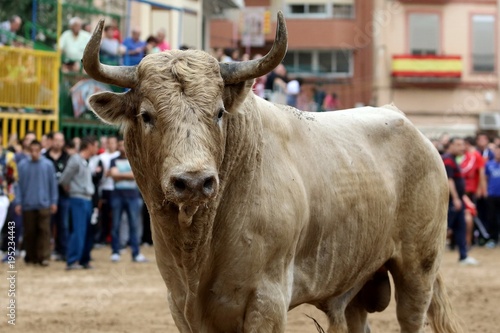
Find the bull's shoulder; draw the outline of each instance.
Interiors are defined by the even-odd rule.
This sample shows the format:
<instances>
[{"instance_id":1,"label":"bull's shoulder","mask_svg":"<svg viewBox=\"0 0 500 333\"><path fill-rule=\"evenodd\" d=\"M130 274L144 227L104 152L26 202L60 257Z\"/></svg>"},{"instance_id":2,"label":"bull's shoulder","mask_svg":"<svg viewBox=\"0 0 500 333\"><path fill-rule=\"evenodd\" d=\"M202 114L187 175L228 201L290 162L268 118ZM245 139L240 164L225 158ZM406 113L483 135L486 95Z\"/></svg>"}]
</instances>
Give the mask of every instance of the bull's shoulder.
<instances>
[{"instance_id":1,"label":"bull's shoulder","mask_svg":"<svg viewBox=\"0 0 500 333\"><path fill-rule=\"evenodd\" d=\"M381 107L382 108L389 110L390 110L394 111L403 115L405 115L403 111L402 111L393 103L389 104L387 104Z\"/></svg>"},{"instance_id":2,"label":"bull's shoulder","mask_svg":"<svg viewBox=\"0 0 500 333\"><path fill-rule=\"evenodd\" d=\"M394 106L375 107L365 107L349 109L337 111L326 112L318 115L327 123L333 126L347 127L351 129L361 129L377 131L380 130L386 131L386 130L402 128L406 126L413 127L413 124L408 119L403 112Z\"/></svg>"}]
</instances>

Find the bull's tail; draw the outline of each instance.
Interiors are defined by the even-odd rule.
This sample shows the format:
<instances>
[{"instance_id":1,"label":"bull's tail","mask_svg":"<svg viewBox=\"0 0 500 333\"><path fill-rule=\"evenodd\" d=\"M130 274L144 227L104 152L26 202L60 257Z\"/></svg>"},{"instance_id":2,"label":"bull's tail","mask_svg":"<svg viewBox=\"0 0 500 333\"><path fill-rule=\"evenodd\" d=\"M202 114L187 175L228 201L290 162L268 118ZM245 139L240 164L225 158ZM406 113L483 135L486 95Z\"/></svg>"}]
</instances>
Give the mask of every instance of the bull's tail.
<instances>
[{"instance_id":1,"label":"bull's tail","mask_svg":"<svg viewBox=\"0 0 500 333\"><path fill-rule=\"evenodd\" d=\"M460 320L453 310L444 284L439 272L434 283L433 295L428 312L428 316L433 332L438 333L464 333Z\"/></svg>"}]
</instances>

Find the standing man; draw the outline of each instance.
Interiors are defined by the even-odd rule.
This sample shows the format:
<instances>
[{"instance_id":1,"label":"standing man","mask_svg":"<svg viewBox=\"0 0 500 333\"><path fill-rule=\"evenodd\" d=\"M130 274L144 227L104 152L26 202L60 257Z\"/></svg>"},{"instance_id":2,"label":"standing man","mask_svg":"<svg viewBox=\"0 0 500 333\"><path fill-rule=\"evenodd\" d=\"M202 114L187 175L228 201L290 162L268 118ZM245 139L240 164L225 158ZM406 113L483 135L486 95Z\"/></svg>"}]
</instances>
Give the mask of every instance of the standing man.
<instances>
[{"instance_id":1,"label":"standing man","mask_svg":"<svg viewBox=\"0 0 500 333\"><path fill-rule=\"evenodd\" d=\"M57 213L52 216L52 222L51 220L52 229L55 229L55 259L65 261L67 248L69 212L69 198L68 194L60 184L58 187L58 206ZM53 135L53 142L51 148L45 153L45 157L53 163L56 173L56 178L58 183L69 159L69 155L64 151L65 141L63 133L59 132L55 132Z\"/></svg>"},{"instance_id":2,"label":"standing man","mask_svg":"<svg viewBox=\"0 0 500 333\"><path fill-rule=\"evenodd\" d=\"M467 137L464 139L465 147L465 151L464 155L460 157L460 166L465 182L465 194L472 203L476 204L478 198L483 198L486 194L485 163L483 158L474 145L475 141L473 137ZM473 240L474 225L473 216L470 210L465 209L466 232L467 247L471 247Z\"/></svg>"},{"instance_id":3,"label":"standing man","mask_svg":"<svg viewBox=\"0 0 500 333\"><path fill-rule=\"evenodd\" d=\"M446 153L442 156L448 177L449 191L448 230L452 232L455 242L459 250L459 263L465 265L477 265L479 261L467 255L466 234L466 225L463 199L462 198L465 194L465 182L459 166L456 161L457 156L463 155L465 151L465 147L464 140L460 138L455 137L450 139Z\"/></svg>"},{"instance_id":4,"label":"standing man","mask_svg":"<svg viewBox=\"0 0 500 333\"><path fill-rule=\"evenodd\" d=\"M103 167L103 177L100 184L101 198L100 227L100 237L99 241L101 244L110 243L111 241L112 217L111 199L114 188L114 183L113 179L109 174L111 160L116 158L121 154L118 150L118 141L116 136L109 136L107 140L107 150L99 156Z\"/></svg>"},{"instance_id":5,"label":"standing man","mask_svg":"<svg viewBox=\"0 0 500 333\"><path fill-rule=\"evenodd\" d=\"M485 164L489 161L494 159L494 155L493 150L489 148L490 140L488 135L483 132L479 132L476 137L476 144L478 152L481 154L485 162ZM490 215L489 212L488 201L486 197L478 197L476 204L477 212L478 216L481 221L486 222L487 229L490 229L489 223L489 219Z\"/></svg>"},{"instance_id":6,"label":"standing man","mask_svg":"<svg viewBox=\"0 0 500 333\"><path fill-rule=\"evenodd\" d=\"M123 138L118 143L119 156L111 161L110 168L110 175L114 181L114 191L111 202L113 219L112 230L112 252L111 261L116 262L120 260L120 239L119 234L122 212L126 212L129 225L130 240L129 240L132 251L132 261L137 262L144 262L148 260L139 252L138 226L139 212L139 191L129 162L126 156Z\"/></svg>"},{"instance_id":7,"label":"standing man","mask_svg":"<svg viewBox=\"0 0 500 333\"><path fill-rule=\"evenodd\" d=\"M58 197L56 176L56 172L52 163L41 154L42 145L39 141L34 140L30 144L31 157L22 161L19 165L19 183L15 208L17 214L22 214L24 223L24 247L26 251L25 262L28 263L39 264L42 266L48 266L50 257L50 215L56 213Z\"/></svg>"},{"instance_id":8,"label":"standing man","mask_svg":"<svg viewBox=\"0 0 500 333\"><path fill-rule=\"evenodd\" d=\"M124 59L124 65L128 66L132 66L137 65L141 61L144 56L145 46L146 48L146 42L140 40L141 32L139 28L133 28L131 32L131 37L128 37L123 41L123 45L126 49Z\"/></svg>"},{"instance_id":9,"label":"standing man","mask_svg":"<svg viewBox=\"0 0 500 333\"><path fill-rule=\"evenodd\" d=\"M31 156L30 151L30 145L33 140L36 140L36 134L32 131L27 131L25 135L21 142L22 147L22 151L18 153L15 154L16 163L20 163L23 159L29 158Z\"/></svg>"},{"instance_id":10,"label":"standing man","mask_svg":"<svg viewBox=\"0 0 500 333\"><path fill-rule=\"evenodd\" d=\"M485 246L492 248L498 245L499 241L500 223L500 146L496 145L494 149L494 159L488 162L486 166L486 174L488 186L488 198L489 228L490 239Z\"/></svg>"},{"instance_id":11,"label":"standing man","mask_svg":"<svg viewBox=\"0 0 500 333\"><path fill-rule=\"evenodd\" d=\"M98 147L97 140L93 137L86 137L81 140L80 151L71 156L60 178L59 182L69 194L70 206L70 216L72 223L72 228L68 240L68 246L66 259L67 265L67 270L81 269L82 268L90 269L90 254L92 247L92 234L90 226L93 209L92 204L92 197L95 190L92 178L92 171L89 165L89 159L97 153Z\"/></svg>"}]
</instances>

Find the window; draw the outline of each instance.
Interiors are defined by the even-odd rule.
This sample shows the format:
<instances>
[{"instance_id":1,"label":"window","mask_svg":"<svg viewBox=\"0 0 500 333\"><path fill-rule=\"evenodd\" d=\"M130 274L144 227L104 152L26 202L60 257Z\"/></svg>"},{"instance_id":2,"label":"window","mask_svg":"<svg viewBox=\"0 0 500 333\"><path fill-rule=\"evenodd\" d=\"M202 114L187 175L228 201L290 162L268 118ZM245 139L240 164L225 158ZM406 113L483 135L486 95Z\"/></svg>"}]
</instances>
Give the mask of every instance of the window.
<instances>
[{"instance_id":1,"label":"window","mask_svg":"<svg viewBox=\"0 0 500 333\"><path fill-rule=\"evenodd\" d=\"M293 16L316 17L326 17L327 13L327 8L326 4L289 4L288 7L288 13Z\"/></svg>"},{"instance_id":2,"label":"window","mask_svg":"<svg viewBox=\"0 0 500 333\"><path fill-rule=\"evenodd\" d=\"M289 9L290 14L305 14L306 12L306 5L291 5L290 4Z\"/></svg>"},{"instance_id":3,"label":"window","mask_svg":"<svg viewBox=\"0 0 500 333\"><path fill-rule=\"evenodd\" d=\"M440 52L439 48L440 42L440 19L438 14L428 13L412 13L409 17L409 41L410 53L413 55L436 55Z\"/></svg>"},{"instance_id":4,"label":"window","mask_svg":"<svg viewBox=\"0 0 500 333\"><path fill-rule=\"evenodd\" d=\"M332 17L335 18L339 18L343 19L348 18L354 18L354 6L351 4L333 4L333 10Z\"/></svg>"},{"instance_id":5,"label":"window","mask_svg":"<svg viewBox=\"0 0 500 333\"><path fill-rule=\"evenodd\" d=\"M495 71L495 29L495 15L473 15L472 20L472 67L474 72L485 72L490 73Z\"/></svg>"},{"instance_id":6,"label":"window","mask_svg":"<svg viewBox=\"0 0 500 333\"><path fill-rule=\"evenodd\" d=\"M339 50L297 51L289 50L283 62L287 69L288 73L299 74L302 76L312 75L317 76L344 77L348 77L352 76L352 52L349 50Z\"/></svg>"},{"instance_id":7,"label":"window","mask_svg":"<svg viewBox=\"0 0 500 333\"><path fill-rule=\"evenodd\" d=\"M326 18L349 19L354 18L355 0L312 0L306 1L292 0L288 0L287 10L287 14L293 17L312 18Z\"/></svg>"}]
</instances>

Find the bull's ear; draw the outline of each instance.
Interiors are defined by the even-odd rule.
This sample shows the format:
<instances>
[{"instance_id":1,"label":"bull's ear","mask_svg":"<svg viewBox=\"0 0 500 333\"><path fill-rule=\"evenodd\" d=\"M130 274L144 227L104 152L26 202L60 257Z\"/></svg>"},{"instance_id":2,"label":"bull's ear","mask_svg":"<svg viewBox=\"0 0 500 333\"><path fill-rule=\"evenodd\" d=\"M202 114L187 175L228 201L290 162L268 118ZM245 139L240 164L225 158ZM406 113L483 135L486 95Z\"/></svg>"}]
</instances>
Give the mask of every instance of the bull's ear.
<instances>
[{"instance_id":1,"label":"bull's ear","mask_svg":"<svg viewBox=\"0 0 500 333\"><path fill-rule=\"evenodd\" d=\"M117 125L122 123L126 120L127 116L127 111L126 106L130 103L125 103L128 98L125 93L102 92L92 95L89 99L89 103L92 108L94 113L101 119L105 122L110 124Z\"/></svg>"},{"instance_id":2,"label":"bull's ear","mask_svg":"<svg viewBox=\"0 0 500 333\"><path fill-rule=\"evenodd\" d=\"M239 107L243 101L244 101L252 87L254 80L245 81L235 84L225 85L224 90L224 96L223 98L226 111L231 112L235 112Z\"/></svg>"}]
</instances>

